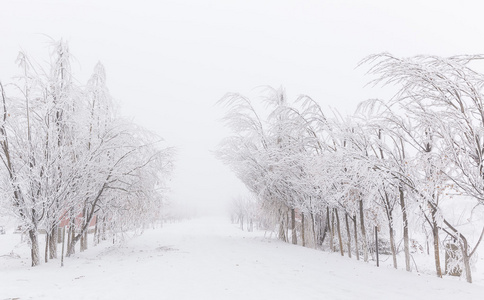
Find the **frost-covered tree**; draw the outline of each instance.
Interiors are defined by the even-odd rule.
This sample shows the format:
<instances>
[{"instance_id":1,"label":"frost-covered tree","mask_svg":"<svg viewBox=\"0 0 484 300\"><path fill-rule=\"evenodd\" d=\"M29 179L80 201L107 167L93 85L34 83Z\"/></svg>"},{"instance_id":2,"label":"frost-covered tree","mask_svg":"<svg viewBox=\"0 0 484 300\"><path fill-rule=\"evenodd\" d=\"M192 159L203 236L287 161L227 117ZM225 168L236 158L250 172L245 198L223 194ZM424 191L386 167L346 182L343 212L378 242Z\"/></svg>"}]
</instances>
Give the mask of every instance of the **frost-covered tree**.
<instances>
[{"instance_id":1,"label":"frost-covered tree","mask_svg":"<svg viewBox=\"0 0 484 300\"><path fill-rule=\"evenodd\" d=\"M373 64L369 72L378 76L373 83L393 84L398 85L400 90L391 102L399 105L417 121L419 127L423 127L426 138L425 146L422 150L429 162L425 176L428 183L437 182L434 178L444 175L447 180L451 182L454 189L474 198L477 204L482 204L484 193L483 143L484 113L482 88L484 81L484 76L471 68L471 64L482 60L483 56L457 56L445 58L434 56L418 56L407 58L398 58L385 53L368 57L365 61ZM435 231L440 227L457 241L461 250L467 281L472 283L470 260L481 240L484 233L484 226L480 236L472 249L467 238L447 220L438 207L438 189L443 190L442 185L435 185L431 190L436 192L427 193L428 204L432 212L432 216L441 220L438 222L433 220ZM449 168L436 168L432 160L431 151L435 146L440 154L441 161L445 161ZM419 193L425 194L421 189ZM435 143L436 138L439 142Z\"/></svg>"},{"instance_id":2,"label":"frost-covered tree","mask_svg":"<svg viewBox=\"0 0 484 300\"><path fill-rule=\"evenodd\" d=\"M159 208L163 197L162 191L172 166L173 151L166 147L160 149L161 139L141 128L117 116L107 89L105 72L102 64L98 63L87 85L80 87L73 78L68 47L64 41L54 44L49 70L37 64L22 52L17 59L23 73L12 84L0 85L2 98L1 149L0 155L3 165L1 172L3 196L9 200L7 207L17 219L29 236L33 266L40 264L40 250L38 244L38 229L46 230L45 260L57 257L57 233L59 224L64 220L68 220L68 255L73 253L77 242L81 240L81 250L87 249L87 233L92 220L122 224L123 230L141 226L147 221L151 221Z\"/></svg>"}]
</instances>

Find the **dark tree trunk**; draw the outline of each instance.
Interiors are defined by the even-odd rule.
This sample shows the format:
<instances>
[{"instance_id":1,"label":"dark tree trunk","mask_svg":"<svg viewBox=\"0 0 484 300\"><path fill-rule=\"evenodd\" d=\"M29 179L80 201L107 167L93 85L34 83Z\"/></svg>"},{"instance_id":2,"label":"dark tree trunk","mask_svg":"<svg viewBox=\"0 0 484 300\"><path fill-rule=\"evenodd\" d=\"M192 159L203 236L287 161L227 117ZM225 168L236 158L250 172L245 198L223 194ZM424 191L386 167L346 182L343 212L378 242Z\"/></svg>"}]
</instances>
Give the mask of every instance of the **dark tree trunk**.
<instances>
[{"instance_id":1,"label":"dark tree trunk","mask_svg":"<svg viewBox=\"0 0 484 300\"><path fill-rule=\"evenodd\" d=\"M297 244L297 234L296 227L295 214L295 210L293 207L291 210L291 228L292 240L292 244L298 245Z\"/></svg>"},{"instance_id":2,"label":"dark tree trunk","mask_svg":"<svg viewBox=\"0 0 484 300\"><path fill-rule=\"evenodd\" d=\"M341 234L340 225L340 221L338 213L338 211L335 207L334 211L336 219L337 232L338 236L340 252L341 256L344 256L343 245Z\"/></svg>"},{"instance_id":3,"label":"dark tree trunk","mask_svg":"<svg viewBox=\"0 0 484 300\"><path fill-rule=\"evenodd\" d=\"M409 246L409 239L408 222L406 206L404 196L404 192L402 187L400 185L399 189L400 199L400 204L402 212L403 226L404 247L406 271L411 271L410 251Z\"/></svg>"},{"instance_id":4,"label":"dark tree trunk","mask_svg":"<svg viewBox=\"0 0 484 300\"><path fill-rule=\"evenodd\" d=\"M36 266L40 264L39 246L38 241L38 237L37 228L33 228L28 231L29 236L31 244L31 254L32 266Z\"/></svg>"},{"instance_id":5,"label":"dark tree trunk","mask_svg":"<svg viewBox=\"0 0 484 300\"><path fill-rule=\"evenodd\" d=\"M287 242L287 239L285 227L284 223L285 215L283 212L280 212L280 217L279 232L278 236L281 241Z\"/></svg>"},{"instance_id":6,"label":"dark tree trunk","mask_svg":"<svg viewBox=\"0 0 484 300\"><path fill-rule=\"evenodd\" d=\"M290 225L289 227L290 222L289 211L286 211L286 224L285 222L286 226L286 232L287 242L289 242L289 229Z\"/></svg>"},{"instance_id":7,"label":"dark tree trunk","mask_svg":"<svg viewBox=\"0 0 484 300\"><path fill-rule=\"evenodd\" d=\"M312 232L314 244L314 248L316 248L317 242L318 236L317 238L315 227L315 220L314 215L312 212L310 213L312 225Z\"/></svg>"},{"instance_id":8,"label":"dark tree trunk","mask_svg":"<svg viewBox=\"0 0 484 300\"><path fill-rule=\"evenodd\" d=\"M363 202L360 198L359 202L360 220L360 224L362 235L363 246L364 260L366 262L368 262L368 245L367 241L365 225L364 220Z\"/></svg>"},{"instance_id":9,"label":"dark tree trunk","mask_svg":"<svg viewBox=\"0 0 484 300\"><path fill-rule=\"evenodd\" d=\"M330 230L330 249L333 253L335 251L334 242L334 229L335 225L334 214L334 210L331 215L331 224L329 228ZM329 213L328 214L328 223L329 221ZM329 211L329 207L328 210Z\"/></svg>"},{"instance_id":10,"label":"dark tree trunk","mask_svg":"<svg viewBox=\"0 0 484 300\"><path fill-rule=\"evenodd\" d=\"M69 241L67 251L67 257L69 257L75 253L75 246L78 241L80 237L78 234L77 238L76 238L74 225L69 228Z\"/></svg>"},{"instance_id":11,"label":"dark tree trunk","mask_svg":"<svg viewBox=\"0 0 484 300\"><path fill-rule=\"evenodd\" d=\"M470 261L470 256L468 253L468 246L467 239L466 239L462 236L460 236L462 241L461 245L461 249L463 258L464 267L466 275L466 279L468 283L472 283L472 277Z\"/></svg>"},{"instance_id":12,"label":"dark tree trunk","mask_svg":"<svg viewBox=\"0 0 484 300\"><path fill-rule=\"evenodd\" d=\"M61 262L61 267L65 266L64 265L64 256L65 242L66 230L66 226L64 226L62 230L62 245Z\"/></svg>"},{"instance_id":13,"label":"dark tree trunk","mask_svg":"<svg viewBox=\"0 0 484 300\"><path fill-rule=\"evenodd\" d=\"M58 226L53 226L53 227L50 234L49 243L49 258L52 259L57 259L57 252L58 234Z\"/></svg>"},{"instance_id":14,"label":"dark tree trunk","mask_svg":"<svg viewBox=\"0 0 484 300\"><path fill-rule=\"evenodd\" d=\"M99 225L99 219L96 215L96 219L94 231L93 242L94 246L97 246L95 245L99 244L99 228L98 223Z\"/></svg>"},{"instance_id":15,"label":"dark tree trunk","mask_svg":"<svg viewBox=\"0 0 484 300\"><path fill-rule=\"evenodd\" d=\"M89 229L86 229L84 233L84 251L88 249L88 237Z\"/></svg>"},{"instance_id":16,"label":"dark tree trunk","mask_svg":"<svg viewBox=\"0 0 484 300\"><path fill-rule=\"evenodd\" d=\"M378 229L376 225L375 228L375 247L376 259L377 267L379 267L379 250L378 233Z\"/></svg>"},{"instance_id":17,"label":"dark tree trunk","mask_svg":"<svg viewBox=\"0 0 484 300\"><path fill-rule=\"evenodd\" d=\"M106 220L106 216L103 217L102 226L102 240L106 240L107 239L106 236L106 226L107 228Z\"/></svg>"},{"instance_id":18,"label":"dark tree trunk","mask_svg":"<svg viewBox=\"0 0 484 300\"><path fill-rule=\"evenodd\" d=\"M46 264L48 261L48 249L50 241L49 237L49 233L46 229L45 244L45 251L44 256L45 256L44 260Z\"/></svg>"},{"instance_id":19,"label":"dark tree trunk","mask_svg":"<svg viewBox=\"0 0 484 300\"><path fill-rule=\"evenodd\" d=\"M348 255L350 259L352 257L351 250L351 236L349 223L348 219L348 215L345 211L345 221L347 233L347 241Z\"/></svg>"},{"instance_id":20,"label":"dark tree trunk","mask_svg":"<svg viewBox=\"0 0 484 300\"><path fill-rule=\"evenodd\" d=\"M305 235L305 222L304 213L301 213L301 232L302 246L304 247L306 246Z\"/></svg>"},{"instance_id":21,"label":"dark tree trunk","mask_svg":"<svg viewBox=\"0 0 484 300\"><path fill-rule=\"evenodd\" d=\"M358 261L360 259L359 252L358 238L357 221L356 215L352 218L354 225L354 233L355 243L356 257Z\"/></svg>"},{"instance_id":22,"label":"dark tree trunk","mask_svg":"<svg viewBox=\"0 0 484 300\"><path fill-rule=\"evenodd\" d=\"M441 278L442 278L442 273L440 260L439 239L439 230L438 225L436 219L436 213L437 213L436 209L432 209L431 218L432 216L432 232L433 236L434 252L434 256L436 271L436 275Z\"/></svg>"}]
</instances>

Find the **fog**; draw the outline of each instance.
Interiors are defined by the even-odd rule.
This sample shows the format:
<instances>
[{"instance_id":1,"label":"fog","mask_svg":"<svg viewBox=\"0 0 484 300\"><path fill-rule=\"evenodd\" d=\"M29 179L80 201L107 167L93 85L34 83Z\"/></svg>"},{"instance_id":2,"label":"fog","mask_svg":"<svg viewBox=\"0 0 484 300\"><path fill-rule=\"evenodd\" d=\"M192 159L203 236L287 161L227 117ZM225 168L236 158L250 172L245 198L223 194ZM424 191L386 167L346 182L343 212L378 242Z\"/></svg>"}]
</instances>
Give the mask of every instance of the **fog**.
<instances>
[{"instance_id":1,"label":"fog","mask_svg":"<svg viewBox=\"0 0 484 300\"><path fill-rule=\"evenodd\" d=\"M171 186L171 201L202 213L218 213L223 211L232 197L245 193L244 187L226 167L216 160L212 152L223 137L229 134L220 121L224 109L215 103L227 92L239 92L257 100L257 87L267 85L275 87L283 86L291 100L301 94L309 95L326 107L334 108L344 114L351 114L358 102L369 98L387 96L381 91L364 85L370 80L363 67L357 68L358 62L369 54L387 51L399 56L422 54L448 55L484 53L482 6L478 1L460 1L458 7L444 1L406 1L398 4L388 1L132 1L19 1L3 0L0 12L0 81L6 81L19 72L14 62L20 49L37 58L40 63L47 58L51 40L67 39L74 57L74 72L79 82L85 82L97 60L105 65L111 94L116 99L122 114L163 137L167 143L178 149L176 168Z\"/></svg>"}]
</instances>

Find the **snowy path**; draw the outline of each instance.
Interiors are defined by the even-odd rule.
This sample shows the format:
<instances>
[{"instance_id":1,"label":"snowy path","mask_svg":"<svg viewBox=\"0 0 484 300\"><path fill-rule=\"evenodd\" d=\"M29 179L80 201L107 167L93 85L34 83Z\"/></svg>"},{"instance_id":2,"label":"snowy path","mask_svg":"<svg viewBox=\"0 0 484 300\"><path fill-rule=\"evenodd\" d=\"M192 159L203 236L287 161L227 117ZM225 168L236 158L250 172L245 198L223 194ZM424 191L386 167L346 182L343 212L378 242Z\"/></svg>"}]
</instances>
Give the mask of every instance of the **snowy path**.
<instances>
[{"instance_id":1,"label":"snowy path","mask_svg":"<svg viewBox=\"0 0 484 300\"><path fill-rule=\"evenodd\" d=\"M425 299L482 299L484 287L450 279L443 280L427 276L384 268L377 268L370 264L361 263L338 255L287 244L271 239L264 239L260 233L245 233L223 220L200 219L182 223L166 225L163 229L150 230L128 242L123 247L98 246L67 260L65 268L59 268L57 261L34 268L19 264L19 259L0 258L0 299L18 297L22 299L245 299ZM29 262L22 257L22 261Z\"/></svg>"}]
</instances>

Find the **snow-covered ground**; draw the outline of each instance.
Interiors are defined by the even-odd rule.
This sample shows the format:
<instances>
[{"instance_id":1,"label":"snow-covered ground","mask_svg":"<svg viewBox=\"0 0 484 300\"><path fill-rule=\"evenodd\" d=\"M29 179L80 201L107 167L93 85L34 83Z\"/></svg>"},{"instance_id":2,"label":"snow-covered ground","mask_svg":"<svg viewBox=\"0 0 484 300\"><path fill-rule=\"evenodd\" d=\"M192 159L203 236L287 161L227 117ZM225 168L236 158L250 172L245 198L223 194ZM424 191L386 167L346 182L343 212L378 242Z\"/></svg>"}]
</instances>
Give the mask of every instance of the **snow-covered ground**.
<instances>
[{"instance_id":1,"label":"snow-covered ground","mask_svg":"<svg viewBox=\"0 0 484 300\"><path fill-rule=\"evenodd\" d=\"M5 235L0 235L0 299L18 298L23 299L390 299L483 299L484 287L478 283L468 284L463 280L441 279L384 267L376 268L373 264L360 262L337 254L324 252L283 243L274 239L264 238L264 232L245 233L224 219L199 219L167 225L162 228L147 231L142 235L130 239L121 245L114 246L106 242L66 260L64 268L60 268L58 259L34 268L29 267L28 249L25 243L19 245L20 237L9 232ZM21 256L17 258L8 255L11 251Z\"/></svg>"}]
</instances>

